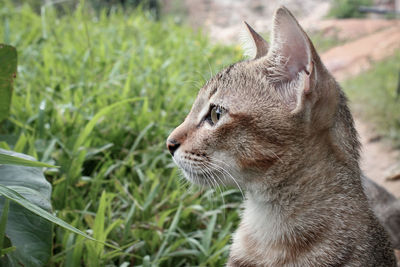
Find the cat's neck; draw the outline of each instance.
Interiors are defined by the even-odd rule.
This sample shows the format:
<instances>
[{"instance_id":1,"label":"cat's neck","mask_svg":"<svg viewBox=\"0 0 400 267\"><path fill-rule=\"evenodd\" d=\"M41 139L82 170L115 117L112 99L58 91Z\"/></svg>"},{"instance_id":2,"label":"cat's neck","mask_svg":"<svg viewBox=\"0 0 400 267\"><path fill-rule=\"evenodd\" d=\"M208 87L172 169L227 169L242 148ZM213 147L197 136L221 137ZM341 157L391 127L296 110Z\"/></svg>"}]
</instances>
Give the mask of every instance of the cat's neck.
<instances>
[{"instance_id":1,"label":"cat's neck","mask_svg":"<svg viewBox=\"0 0 400 267\"><path fill-rule=\"evenodd\" d=\"M358 208L365 196L362 190L358 168L352 169L345 165L331 153L321 152L320 158L314 156L315 162L309 159L308 164L299 164L294 172L283 172L278 175L297 175L290 177L280 177L279 181L287 181L283 183L255 183L247 187L247 198L244 204L244 209L241 224L234 238L233 254L242 255L251 255L252 259L265 258L262 254L268 252L271 265L274 259L283 255L291 255L300 250L312 250L319 238L324 239L322 233L327 235L336 233L335 227L345 220L340 216L336 216L338 211L348 209L347 205ZM273 177L264 177L265 181ZM270 264L263 261L261 265ZM351 203L354 199L356 203Z\"/></svg>"},{"instance_id":2,"label":"cat's neck","mask_svg":"<svg viewBox=\"0 0 400 267\"><path fill-rule=\"evenodd\" d=\"M302 211L309 209L317 212L320 205L325 199L346 196L350 197L355 193L359 194L362 189L360 175L360 170L358 165L349 165L340 158L331 147L329 138L321 138L322 141L313 141L305 146L315 147L315 149L302 150L296 157L292 157L292 161L286 162L284 158L280 168L275 168L273 172L268 172L259 179L255 179L247 185L247 194L248 198L245 205L250 211L252 206L258 209L266 209L265 212L271 215L275 214L279 214L284 220L286 215L294 219L296 214L300 215ZM348 189L351 184L351 190Z\"/></svg>"}]
</instances>

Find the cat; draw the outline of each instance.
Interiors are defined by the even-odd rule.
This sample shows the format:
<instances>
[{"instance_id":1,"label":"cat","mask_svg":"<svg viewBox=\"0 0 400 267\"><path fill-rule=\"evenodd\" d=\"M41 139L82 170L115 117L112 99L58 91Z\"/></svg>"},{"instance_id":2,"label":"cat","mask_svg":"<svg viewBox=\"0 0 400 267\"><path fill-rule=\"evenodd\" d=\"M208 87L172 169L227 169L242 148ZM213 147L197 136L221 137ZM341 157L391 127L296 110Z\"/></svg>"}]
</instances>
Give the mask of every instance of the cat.
<instances>
[{"instance_id":1,"label":"cat","mask_svg":"<svg viewBox=\"0 0 400 267\"><path fill-rule=\"evenodd\" d=\"M201 88L190 112L182 124L171 133L167 140L167 146L175 162L182 170L186 178L194 183L208 185L211 174L222 184L228 184L242 188L247 193L240 225L234 235L227 266L396 266L393 250L387 235L370 208L361 183L361 172L359 166L359 143L345 95L321 61L312 43L293 15L283 6L275 11L270 45L246 23L253 46L252 58L229 66L216 75Z\"/></svg>"}]
</instances>

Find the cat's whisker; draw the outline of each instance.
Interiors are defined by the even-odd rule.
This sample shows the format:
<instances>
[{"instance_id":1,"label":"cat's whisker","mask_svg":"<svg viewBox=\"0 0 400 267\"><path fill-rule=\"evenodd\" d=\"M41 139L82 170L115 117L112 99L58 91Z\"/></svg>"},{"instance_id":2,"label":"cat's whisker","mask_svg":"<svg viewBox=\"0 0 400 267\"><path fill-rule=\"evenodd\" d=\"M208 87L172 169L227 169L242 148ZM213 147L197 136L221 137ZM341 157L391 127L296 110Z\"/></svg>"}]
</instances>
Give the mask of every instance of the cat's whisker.
<instances>
[{"instance_id":1,"label":"cat's whisker","mask_svg":"<svg viewBox=\"0 0 400 267\"><path fill-rule=\"evenodd\" d=\"M203 170L204 171L202 171L205 176L206 176L206 181L208 185L209 182L210 190L211 188L213 195L216 191L216 189L218 185L213 178L212 175L209 174Z\"/></svg>"},{"instance_id":2,"label":"cat's whisker","mask_svg":"<svg viewBox=\"0 0 400 267\"><path fill-rule=\"evenodd\" d=\"M228 178L232 179L233 183L234 182L241 193L243 199L245 198L244 195L244 194L240 186L237 182L235 178L224 168L215 164L214 169L219 172L219 173L223 175L224 178L228 177Z\"/></svg>"},{"instance_id":3,"label":"cat's whisker","mask_svg":"<svg viewBox=\"0 0 400 267\"><path fill-rule=\"evenodd\" d=\"M214 182L211 176L203 169L201 172L205 177L204 178L206 179L204 179L208 187L212 194L214 194L216 192L216 188L217 186ZM215 201L213 203L214 198L211 197L210 194L207 194L207 196L208 200L212 202L214 205ZM200 183L203 185L204 185L204 183ZM203 164L202 162L201 164Z\"/></svg>"},{"instance_id":4,"label":"cat's whisker","mask_svg":"<svg viewBox=\"0 0 400 267\"><path fill-rule=\"evenodd\" d=\"M189 186L190 184L185 178L183 173L180 173L178 177L179 177L178 183L179 181L179 187Z\"/></svg>"},{"instance_id":5,"label":"cat's whisker","mask_svg":"<svg viewBox=\"0 0 400 267\"><path fill-rule=\"evenodd\" d=\"M199 71L195 71L195 73L200 74L202 76L203 80L203 82L207 82L209 79L206 77L205 77L203 73Z\"/></svg>"},{"instance_id":6,"label":"cat's whisker","mask_svg":"<svg viewBox=\"0 0 400 267\"><path fill-rule=\"evenodd\" d=\"M192 166L191 162L188 162L189 168L189 172L187 172L189 176L190 180L192 180L196 182L196 178L195 180L196 176L195 178L192 174L193 173Z\"/></svg>"},{"instance_id":7,"label":"cat's whisker","mask_svg":"<svg viewBox=\"0 0 400 267\"><path fill-rule=\"evenodd\" d=\"M192 86L193 87L198 88L198 89L202 87L202 83L200 81L194 80L186 80L181 83L183 84L188 84Z\"/></svg>"},{"instance_id":8,"label":"cat's whisker","mask_svg":"<svg viewBox=\"0 0 400 267\"><path fill-rule=\"evenodd\" d=\"M208 79L211 79L214 75L211 64L210 63L208 59L207 58L207 62L209 67L210 74L210 78Z\"/></svg>"},{"instance_id":9,"label":"cat's whisker","mask_svg":"<svg viewBox=\"0 0 400 267\"><path fill-rule=\"evenodd\" d=\"M205 191L205 187L203 182L199 180L197 175L194 175L194 173L197 173L193 171L194 169L192 162L189 162L190 170L190 174L191 174L190 176L191 178L195 183L196 184L200 185L200 191ZM206 179L207 185L209 185L208 181Z\"/></svg>"},{"instance_id":10,"label":"cat's whisker","mask_svg":"<svg viewBox=\"0 0 400 267\"><path fill-rule=\"evenodd\" d=\"M214 181L215 182L215 186L219 191L222 199L223 205L224 207L225 205L225 201L222 193L222 189L220 185L216 180L214 177L213 173L211 168L204 163L202 162L203 167L204 165L204 172L206 175L208 177Z\"/></svg>"},{"instance_id":11,"label":"cat's whisker","mask_svg":"<svg viewBox=\"0 0 400 267\"><path fill-rule=\"evenodd\" d=\"M224 209L222 209L223 216L225 217L225 209L226 205L224 197L221 186L221 183L224 188L228 188L227 187L222 179L217 175L214 175L215 179L219 179L218 180L220 183L217 182L220 193L221 196ZM220 174L221 172L215 168L213 168L210 166L205 166L211 173L214 170L218 171Z\"/></svg>"},{"instance_id":12,"label":"cat's whisker","mask_svg":"<svg viewBox=\"0 0 400 267\"><path fill-rule=\"evenodd\" d=\"M226 173L227 174L228 174L230 178L231 178L238 188L241 193L243 199L245 199L245 196L243 190L239 184L234 176L227 170L223 167L216 164L216 166ZM229 165L225 163L226 166L230 167ZM219 161L220 163L224 163L223 161ZM214 160L218 161L217 159Z\"/></svg>"},{"instance_id":13,"label":"cat's whisker","mask_svg":"<svg viewBox=\"0 0 400 267\"><path fill-rule=\"evenodd\" d=\"M219 171L217 172L221 173L219 170L212 166L212 162L208 162L208 161L204 163L203 162L203 166L208 170L211 175L213 174L213 171ZM222 185L224 188L228 188L227 187L223 180L218 177L218 175L215 175L215 178L219 178L218 179L219 182L217 183L220 187L222 183Z\"/></svg>"},{"instance_id":14,"label":"cat's whisker","mask_svg":"<svg viewBox=\"0 0 400 267\"><path fill-rule=\"evenodd\" d=\"M241 187L237 181L230 172L223 167L212 162L209 162L209 164L213 165L215 167L220 169L226 173L233 181L236 185L240 191L243 199L245 199L245 196L243 191ZM219 163L221 163L225 164L228 168L231 167L231 166L224 162L213 157L210 158L210 159Z\"/></svg>"}]
</instances>

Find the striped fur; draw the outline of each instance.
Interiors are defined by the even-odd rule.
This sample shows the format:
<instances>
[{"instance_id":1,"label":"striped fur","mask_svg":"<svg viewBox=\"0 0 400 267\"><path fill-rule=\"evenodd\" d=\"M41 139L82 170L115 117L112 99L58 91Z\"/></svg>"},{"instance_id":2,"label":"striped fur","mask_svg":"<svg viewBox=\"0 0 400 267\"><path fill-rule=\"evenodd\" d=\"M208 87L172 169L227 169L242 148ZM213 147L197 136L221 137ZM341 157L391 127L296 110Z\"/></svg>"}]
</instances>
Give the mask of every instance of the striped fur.
<instances>
[{"instance_id":1,"label":"striped fur","mask_svg":"<svg viewBox=\"0 0 400 267\"><path fill-rule=\"evenodd\" d=\"M240 225L234 236L228 266L395 266L395 258L386 234L369 207L361 185L359 163L359 144L352 117L347 106L345 97L339 86L323 65L311 42L289 11L283 7L276 11L270 51L258 50L257 58L240 62L230 66L211 79L201 90L189 114L183 123L172 132L167 141L175 161L189 180L195 183L206 185L234 185L247 193ZM220 107L222 114L216 124L210 121L210 113L213 107ZM171 144L179 144L179 148L172 150Z\"/></svg>"}]
</instances>

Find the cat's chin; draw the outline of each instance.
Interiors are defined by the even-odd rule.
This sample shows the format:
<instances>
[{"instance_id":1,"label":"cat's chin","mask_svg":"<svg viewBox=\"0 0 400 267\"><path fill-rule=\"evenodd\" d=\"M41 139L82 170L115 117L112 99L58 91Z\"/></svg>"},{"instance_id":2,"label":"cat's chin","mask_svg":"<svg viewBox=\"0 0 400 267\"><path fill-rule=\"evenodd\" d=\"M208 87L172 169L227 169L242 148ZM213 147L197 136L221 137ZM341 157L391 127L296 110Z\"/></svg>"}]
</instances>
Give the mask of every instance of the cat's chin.
<instances>
[{"instance_id":1,"label":"cat's chin","mask_svg":"<svg viewBox=\"0 0 400 267\"><path fill-rule=\"evenodd\" d=\"M186 179L192 183L195 184L203 186L211 187L214 185L210 178L211 177L207 177L205 174L201 173L196 173L187 171L183 169L182 170L182 171Z\"/></svg>"},{"instance_id":2,"label":"cat's chin","mask_svg":"<svg viewBox=\"0 0 400 267\"><path fill-rule=\"evenodd\" d=\"M199 167L194 164L190 163L186 163L186 162L179 159L180 158L176 159L175 156L173 159L176 164L180 169L184 175L187 180L195 184L204 185L208 183L205 181L207 178L204 172Z\"/></svg>"},{"instance_id":3,"label":"cat's chin","mask_svg":"<svg viewBox=\"0 0 400 267\"><path fill-rule=\"evenodd\" d=\"M179 166L186 179L187 180L192 183L195 184L208 187L214 185L213 178L210 177L210 174L206 174L200 170L192 169L194 168L186 169L185 167L181 166Z\"/></svg>"}]
</instances>

